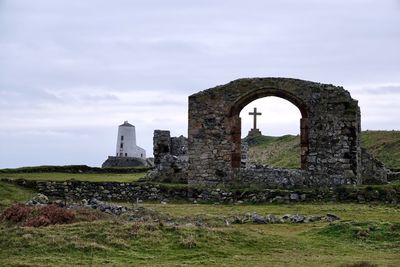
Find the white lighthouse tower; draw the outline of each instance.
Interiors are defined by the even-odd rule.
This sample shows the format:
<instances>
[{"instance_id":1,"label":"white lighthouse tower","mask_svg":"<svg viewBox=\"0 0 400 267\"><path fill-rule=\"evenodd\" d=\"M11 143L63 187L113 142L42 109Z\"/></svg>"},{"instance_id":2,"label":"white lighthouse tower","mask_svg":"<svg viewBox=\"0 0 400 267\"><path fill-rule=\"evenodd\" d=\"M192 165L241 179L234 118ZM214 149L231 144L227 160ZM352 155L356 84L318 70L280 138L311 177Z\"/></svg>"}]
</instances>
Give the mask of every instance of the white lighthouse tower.
<instances>
[{"instance_id":1,"label":"white lighthouse tower","mask_svg":"<svg viewBox=\"0 0 400 267\"><path fill-rule=\"evenodd\" d=\"M119 157L133 157L137 158L146 159L146 153L144 149L136 145L136 139L135 126L127 122L126 120L122 125L119 126L118 131L116 151L116 156Z\"/></svg>"}]
</instances>

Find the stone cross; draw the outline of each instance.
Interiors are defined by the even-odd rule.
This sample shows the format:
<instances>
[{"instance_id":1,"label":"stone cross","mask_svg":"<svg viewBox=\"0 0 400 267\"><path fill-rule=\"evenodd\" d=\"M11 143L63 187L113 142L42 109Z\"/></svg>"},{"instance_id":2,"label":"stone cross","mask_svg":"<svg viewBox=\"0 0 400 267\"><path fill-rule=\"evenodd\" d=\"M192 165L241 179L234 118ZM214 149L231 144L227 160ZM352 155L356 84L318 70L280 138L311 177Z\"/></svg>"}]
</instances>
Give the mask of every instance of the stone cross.
<instances>
[{"instance_id":1,"label":"stone cross","mask_svg":"<svg viewBox=\"0 0 400 267\"><path fill-rule=\"evenodd\" d=\"M250 112L249 115L253 115L254 118L253 123L253 129L257 129L256 124L257 126L257 118L256 120L257 115L262 115L262 114L261 112L257 112L257 108L255 106L254 111L255 112Z\"/></svg>"}]
</instances>

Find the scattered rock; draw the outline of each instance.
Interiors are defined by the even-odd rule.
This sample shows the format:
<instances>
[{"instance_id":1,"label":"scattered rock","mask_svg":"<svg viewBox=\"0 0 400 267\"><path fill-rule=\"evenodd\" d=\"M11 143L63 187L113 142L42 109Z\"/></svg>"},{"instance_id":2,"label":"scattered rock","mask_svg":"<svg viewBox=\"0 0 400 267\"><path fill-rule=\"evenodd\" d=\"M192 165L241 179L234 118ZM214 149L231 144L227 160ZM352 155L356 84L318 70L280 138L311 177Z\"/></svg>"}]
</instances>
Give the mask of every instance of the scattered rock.
<instances>
[{"instance_id":1,"label":"scattered rock","mask_svg":"<svg viewBox=\"0 0 400 267\"><path fill-rule=\"evenodd\" d=\"M290 200L297 201L299 201L300 197L299 194L295 193L290 193L290 197L289 195Z\"/></svg>"},{"instance_id":2,"label":"scattered rock","mask_svg":"<svg viewBox=\"0 0 400 267\"><path fill-rule=\"evenodd\" d=\"M265 216L262 216L256 213L251 214L247 213L242 216L234 216L230 218L225 220L232 224L242 224L247 223L266 224L289 223L308 223L312 222L323 221L332 222L340 219L339 217L333 214L328 214L325 216L306 216L298 214L286 214L280 217L272 214L269 214Z\"/></svg>"},{"instance_id":3,"label":"scattered rock","mask_svg":"<svg viewBox=\"0 0 400 267\"><path fill-rule=\"evenodd\" d=\"M34 206L38 205L44 205L49 204L49 200L47 196L43 194L39 193L36 195L30 200L25 204Z\"/></svg>"},{"instance_id":4,"label":"scattered rock","mask_svg":"<svg viewBox=\"0 0 400 267\"><path fill-rule=\"evenodd\" d=\"M268 222L265 217L259 215L255 213L253 213L251 217L252 221L252 222L260 224L264 224L268 223Z\"/></svg>"},{"instance_id":5,"label":"scattered rock","mask_svg":"<svg viewBox=\"0 0 400 267\"><path fill-rule=\"evenodd\" d=\"M333 214L327 214L324 218L325 220L329 222L333 222L341 219L337 216Z\"/></svg>"},{"instance_id":6,"label":"scattered rock","mask_svg":"<svg viewBox=\"0 0 400 267\"><path fill-rule=\"evenodd\" d=\"M281 196L277 196L270 200L271 203L282 203L284 202L284 198Z\"/></svg>"},{"instance_id":7,"label":"scattered rock","mask_svg":"<svg viewBox=\"0 0 400 267\"><path fill-rule=\"evenodd\" d=\"M269 214L266 216L266 221L267 219L268 223L280 223L281 221L281 219L276 217L275 215Z\"/></svg>"},{"instance_id":8,"label":"scattered rock","mask_svg":"<svg viewBox=\"0 0 400 267\"><path fill-rule=\"evenodd\" d=\"M289 220L292 222L297 223L303 223L305 220L305 216L300 215L296 214L297 215L293 215L289 216Z\"/></svg>"}]
</instances>

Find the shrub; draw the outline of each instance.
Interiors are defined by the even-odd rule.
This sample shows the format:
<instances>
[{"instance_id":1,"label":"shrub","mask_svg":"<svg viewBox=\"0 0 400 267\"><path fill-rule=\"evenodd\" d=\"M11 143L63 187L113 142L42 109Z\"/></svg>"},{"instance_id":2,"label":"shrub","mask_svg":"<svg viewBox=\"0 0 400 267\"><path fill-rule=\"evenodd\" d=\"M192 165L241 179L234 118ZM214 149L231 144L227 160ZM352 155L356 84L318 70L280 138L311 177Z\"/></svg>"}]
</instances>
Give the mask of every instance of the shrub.
<instances>
[{"instance_id":1,"label":"shrub","mask_svg":"<svg viewBox=\"0 0 400 267\"><path fill-rule=\"evenodd\" d=\"M23 204L15 204L5 210L0 217L0 220L6 220L15 223L23 222L27 219L29 215L31 215L34 208Z\"/></svg>"},{"instance_id":2,"label":"shrub","mask_svg":"<svg viewBox=\"0 0 400 267\"><path fill-rule=\"evenodd\" d=\"M20 223L24 226L36 227L52 225L53 224L62 224L74 222L75 214L73 211L53 205L46 206L42 207L35 207L29 206L22 204L15 204L5 210L0 217L1 220L5 220L14 223Z\"/></svg>"},{"instance_id":3,"label":"shrub","mask_svg":"<svg viewBox=\"0 0 400 267\"><path fill-rule=\"evenodd\" d=\"M47 226L51 224L51 221L46 217L42 215L40 215L32 218L23 224L24 226L31 227L36 227Z\"/></svg>"},{"instance_id":4,"label":"shrub","mask_svg":"<svg viewBox=\"0 0 400 267\"><path fill-rule=\"evenodd\" d=\"M39 208L39 217L42 216L47 218L50 222L50 224L61 224L68 223L72 222L75 217L75 213L73 211L54 205L51 205Z\"/></svg>"}]
</instances>

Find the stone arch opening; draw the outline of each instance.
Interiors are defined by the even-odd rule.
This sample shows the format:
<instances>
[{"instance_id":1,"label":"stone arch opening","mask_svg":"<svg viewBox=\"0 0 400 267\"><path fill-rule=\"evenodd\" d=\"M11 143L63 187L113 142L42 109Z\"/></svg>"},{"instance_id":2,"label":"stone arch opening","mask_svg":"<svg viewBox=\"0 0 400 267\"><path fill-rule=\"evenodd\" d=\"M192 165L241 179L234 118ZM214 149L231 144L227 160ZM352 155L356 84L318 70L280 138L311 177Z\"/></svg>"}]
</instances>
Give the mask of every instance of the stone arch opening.
<instances>
[{"instance_id":1,"label":"stone arch opening","mask_svg":"<svg viewBox=\"0 0 400 267\"><path fill-rule=\"evenodd\" d=\"M240 111L241 125L241 153L242 157L241 168L248 168L252 166L267 166L273 168L281 168L297 170L301 168L300 145L300 119L302 118L300 110L292 103L283 98L272 96L257 99L251 102ZM255 119L254 112L255 107L257 114ZM256 119L256 125L253 124Z\"/></svg>"},{"instance_id":2,"label":"stone arch opening","mask_svg":"<svg viewBox=\"0 0 400 267\"><path fill-rule=\"evenodd\" d=\"M251 91L238 99L233 103L229 110L228 119L231 120L234 126L231 134L231 138L233 146L231 160L231 166L235 169L240 168L241 164L241 122L240 113L243 108L255 100L266 97L272 96L287 100L288 101L298 108L301 114L300 125L300 153L301 169L307 169L307 164L308 148L309 144L308 140L309 126L309 112L306 103L290 92L284 91L274 88L267 87Z\"/></svg>"}]
</instances>

